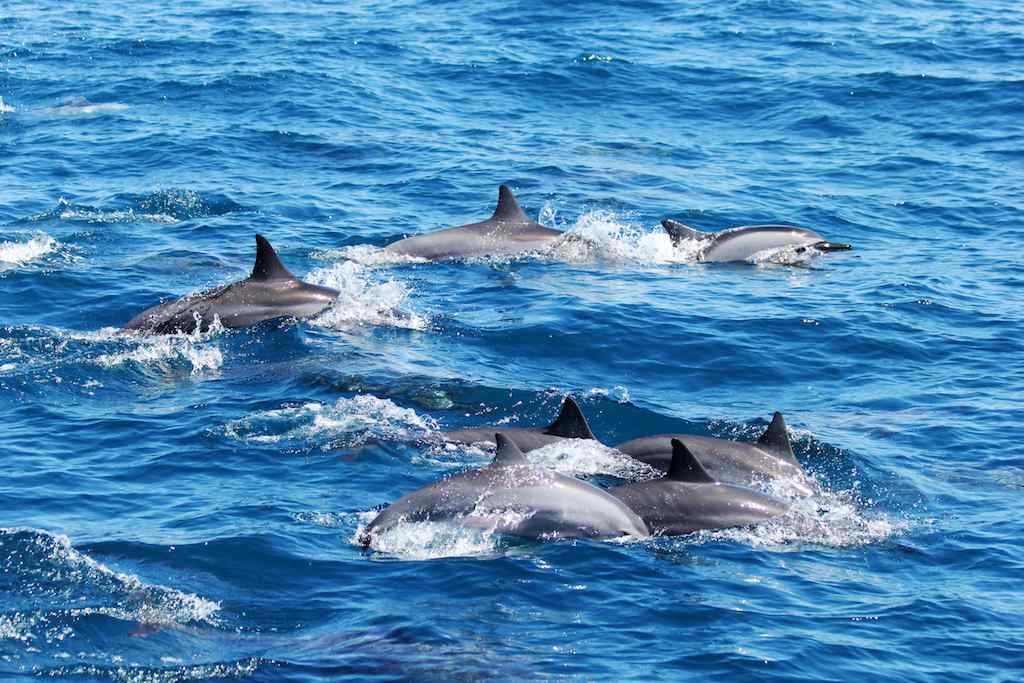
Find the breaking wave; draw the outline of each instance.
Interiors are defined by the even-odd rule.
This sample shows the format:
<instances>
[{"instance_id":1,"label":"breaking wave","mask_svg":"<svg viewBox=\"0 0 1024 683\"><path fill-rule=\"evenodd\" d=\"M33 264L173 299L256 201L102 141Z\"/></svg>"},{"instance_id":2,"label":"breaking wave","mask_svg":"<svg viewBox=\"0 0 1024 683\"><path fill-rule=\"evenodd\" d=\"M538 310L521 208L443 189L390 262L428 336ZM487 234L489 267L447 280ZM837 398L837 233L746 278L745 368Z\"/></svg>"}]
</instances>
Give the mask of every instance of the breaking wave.
<instances>
[{"instance_id":1,"label":"breaking wave","mask_svg":"<svg viewBox=\"0 0 1024 683\"><path fill-rule=\"evenodd\" d=\"M68 537L27 528L0 528L0 589L5 611L0 616L0 639L19 641L27 646L63 641L84 627L83 622L96 615L137 624L176 627L199 623L216 625L220 604L200 596L157 584L150 584L131 574L118 572L73 548Z\"/></svg>"},{"instance_id":2,"label":"breaking wave","mask_svg":"<svg viewBox=\"0 0 1024 683\"><path fill-rule=\"evenodd\" d=\"M112 206L100 207L74 203L60 196L54 209L30 217L27 222L59 221L104 224L144 222L162 224L171 224L190 219L223 215L236 212L246 211L245 207L222 195L202 193L194 190L177 188L168 188L144 194L122 194L109 198L108 203Z\"/></svg>"}]
</instances>

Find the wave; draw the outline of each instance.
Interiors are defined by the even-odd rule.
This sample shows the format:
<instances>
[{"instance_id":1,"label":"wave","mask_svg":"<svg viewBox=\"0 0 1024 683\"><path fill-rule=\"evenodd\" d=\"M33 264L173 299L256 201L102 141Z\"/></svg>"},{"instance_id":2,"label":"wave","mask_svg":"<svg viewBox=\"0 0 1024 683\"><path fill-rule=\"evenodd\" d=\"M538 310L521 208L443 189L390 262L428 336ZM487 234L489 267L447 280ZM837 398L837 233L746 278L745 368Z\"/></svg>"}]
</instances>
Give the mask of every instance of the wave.
<instances>
[{"instance_id":1,"label":"wave","mask_svg":"<svg viewBox=\"0 0 1024 683\"><path fill-rule=\"evenodd\" d=\"M0 614L0 639L18 641L28 646L39 643L54 644L78 632L82 622L96 615L136 624L176 627L200 623L216 626L220 603L166 586L148 583L135 575L116 571L74 548L68 537L30 528L0 528L0 593L3 597L4 613Z\"/></svg>"},{"instance_id":2,"label":"wave","mask_svg":"<svg viewBox=\"0 0 1024 683\"><path fill-rule=\"evenodd\" d=\"M49 254L54 252L63 245L49 235L41 232L24 242L10 241L0 242L0 272L27 264L36 261Z\"/></svg>"},{"instance_id":3,"label":"wave","mask_svg":"<svg viewBox=\"0 0 1024 683\"><path fill-rule=\"evenodd\" d=\"M82 222L93 224L105 224L147 222L161 224L171 224L190 219L225 215L231 213L247 211L247 209L226 196L178 188L168 188L144 194L122 194L113 196L109 202L116 205L108 208L73 203L63 197L59 198L54 209L32 216L26 220L30 223L48 221Z\"/></svg>"}]
</instances>

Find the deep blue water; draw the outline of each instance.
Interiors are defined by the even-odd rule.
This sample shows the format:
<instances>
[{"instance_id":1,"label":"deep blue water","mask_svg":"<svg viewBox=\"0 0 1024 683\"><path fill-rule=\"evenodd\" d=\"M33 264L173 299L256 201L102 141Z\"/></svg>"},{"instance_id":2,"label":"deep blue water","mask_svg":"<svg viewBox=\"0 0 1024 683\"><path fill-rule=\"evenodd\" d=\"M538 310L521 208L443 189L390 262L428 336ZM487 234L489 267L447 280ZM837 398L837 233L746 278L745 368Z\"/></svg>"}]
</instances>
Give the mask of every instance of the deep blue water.
<instances>
[{"instance_id":1,"label":"deep blue water","mask_svg":"<svg viewBox=\"0 0 1024 683\"><path fill-rule=\"evenodd\" d=\"M0 677L115 680L564 679L1019 680L1024 676L1024 446L1024 275L1020 263L1024 233L1024 13L1018 3L594 2L270 2L254 8L217 0L192 0L172 9L129 3L4 2L0 10L0 344ZM821 491L765 527L635 543L521 543L418 526L369 552L351 540L377 507L441 476L487 462L485 451L429 444L432 431L465 425L546 423L566 393L579 397L597 435L608 443L665 430L754 439L775 409L786 413L799 456ZM318 320L197 336L138 340L115 329L156 300L243 278L252 266L254 232L267 234L293 271L343 290L337 305ZM401 236L488 217L500 182L510 183L530 216L577 235L546 257L431 264L389 262L376 248ZM796 222L857 249L803 261L711 266L671 247L657 222L671 215L708 230L759 222ZM645 475L611 452L590 447L544 450L532 458L601 483Z\"/></svg>"}]
</instances>

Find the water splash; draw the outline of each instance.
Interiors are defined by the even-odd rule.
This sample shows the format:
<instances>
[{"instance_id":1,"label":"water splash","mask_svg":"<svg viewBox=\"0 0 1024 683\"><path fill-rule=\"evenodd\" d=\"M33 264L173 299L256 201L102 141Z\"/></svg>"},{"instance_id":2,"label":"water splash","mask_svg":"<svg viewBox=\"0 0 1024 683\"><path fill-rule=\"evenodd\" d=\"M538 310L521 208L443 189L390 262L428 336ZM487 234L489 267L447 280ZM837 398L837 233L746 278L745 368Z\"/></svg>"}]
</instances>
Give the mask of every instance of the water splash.
<instances>
[{"instance_id":1,"label":"water splash","mask_svg":"<svg viewBox=\"0 0 1024 683\"><path fill-rule=\"evenodd\" d=\"M809 546L820 546L838 548L862 546L882 542L909 529L907 521L895 520L883 514L863 511L851 492L825 492L808 498L790 500L791 508L786 514L752 527L699 532L698 542L727 540L755 547L776 550L802 550Z\"/></svg>"},{"instance_id":2,"label":"water splash","mask_svg":"<svg viewBox=\"0 0 1024 683\"><path fill-rule=\"evenodd\" d=\"M43 232L35 235L26 242L8 241L0 242L0 272L27 264L36 261L49 254L56 251L61 245L57 240Z\"/></svg>"},{"instance_id":3,"label":"water splash","mask_svg":"<svg viewBox=\"0 0 1024 683\"><path fill-rule=\"evenodd\" d=\"M651 479L660 475L659 471L647 464L594 440L586 439L566 439L536 449L525 454L532 463L568 476L585 477L595 475L608 475L632 481Z\"/></svg>"},{"instance_id":4,"label":"water splash","mask_svg":"<svg viewBox=\"0 0 1024 683\"><path fill-rule=\"evenodd\" d=\"M395 280L375 282L365 267L352 261L346 261L328 267L315 269L309 273L306 279L310 282L338 290L339 294L330 308L312 320L313 324L323 327L344 330L361 325L381 325L422 331L428 327L427 318L411 310L407 301L411 292L407 286Z\"/></svg>"},{"instance_id":5,"label":"water splash","mask_svg":"<svg viewBox=\"0 0 1024 683\"><path fill-rule=\"evenodd\" d=\"M0 327L0 374L28 374L33 384L50 381L62 383L60 369L77 365L89 365L104 368L131 367L146 373L156 372L174 376L185 370L195 377L217 376L224 359L217 340L223 330L216 324L206 333L159 335L145 335L109 327L93 331L75 331L36 325ZM94 379L78 377L78 386L91 391L102 384Z\"/></svg>"},{"instance_id":6,"label":"water splash","mask_svg":"<svg viewBox=\"0 0 1024 683\"><path fill-rule=\"evenodd\" d=\"M192 333L179 333L160 335L147 335L121 331L114 328L105 328L95 333L88 333L77 336L95 340L106 340L116 335L118 341L131 347L116 352L103 354L94 359L98 365L109 368L125 364L132 364L167 371L173 371L172 363L185 360L190 366L192 375L215 374L223 364L223 354L218 346L206 344L224 332L224 328L217 317L206 332L201 332L198 326Z\"/></svg>"},{"instance_id":7,"label":"water splash","mask_svg":"<svg viewBox=\"0 0 1024 683\"><path fill-rule=\"evenodd\" d=\"M305 449L317 446L330 447L349 447L361 445L372 439L406 441L421 438L437 429L437 424L432 418L421 416L412 409L400 407L388 399L382 399L372 395L358 395L350 398L340 398L332 405L312 402L259 412L227 423L223 428L223 433L230 438L238 441Z\"/></svg>"},{"instance_id":8,"label":"water splash","mask_svg":"<svg viewBox=\"0 0 1024 683\"><path fill-rule=\"evenodd\" d=\"M313 258L324 260L348 260L363 266L372 267L403 264L430 263L428 259L393 252L381 247L365 244L361 244L332 249L318 250L312 254Z\"/></svg>"}]
</instances>

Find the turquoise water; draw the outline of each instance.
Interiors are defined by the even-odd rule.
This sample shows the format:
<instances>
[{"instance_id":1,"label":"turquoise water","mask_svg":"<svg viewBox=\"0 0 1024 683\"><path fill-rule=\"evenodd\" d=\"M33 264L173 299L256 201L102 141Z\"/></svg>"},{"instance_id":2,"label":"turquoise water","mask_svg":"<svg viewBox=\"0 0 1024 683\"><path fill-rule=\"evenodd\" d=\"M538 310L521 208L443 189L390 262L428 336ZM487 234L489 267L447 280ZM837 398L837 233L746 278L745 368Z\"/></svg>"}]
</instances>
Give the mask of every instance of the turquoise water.
<instances>
[{"instance_id":1,"label":"turquoise water","mask_svg":"<svg viewBox=\"0 0 1024 683\"><path fill-rule=\"evenodd\" d=\"M257 7L201 0L170 9L126 3L6 2L0 10L0 427L0 678L104 680L575 679L1018 680L1024 675L1022 349L1024 12L1014 3L811 4L799 2L661 3L266 3ZM467 425L547 423L566 394L575 395L604 443L665 431L755 439L775 409L787 415L798 458L815 477L817 492L782 519L761 527L626 544L586 542L522 543L421 525L365 551L353 539L375 510L416 487L489 460L486 450L433 444L431 433ZM129 338L115 329L156 300L243 278L252 266L255 232L267 235L293 272L343 291L335 307L315 320L188 337ZM530 217L573 234L551 253L532 258L429 264L390 260L378 247L402 236L488 217L500 183L510 183ZM726 265L696 263L692 249L674 249L657 224L668 215L707 230L760 222L794 222L857 248L821 257ZM613 452L593 445L544 449L531 459L604 485L651 475Z\"/></svg>"}]
</instances>

